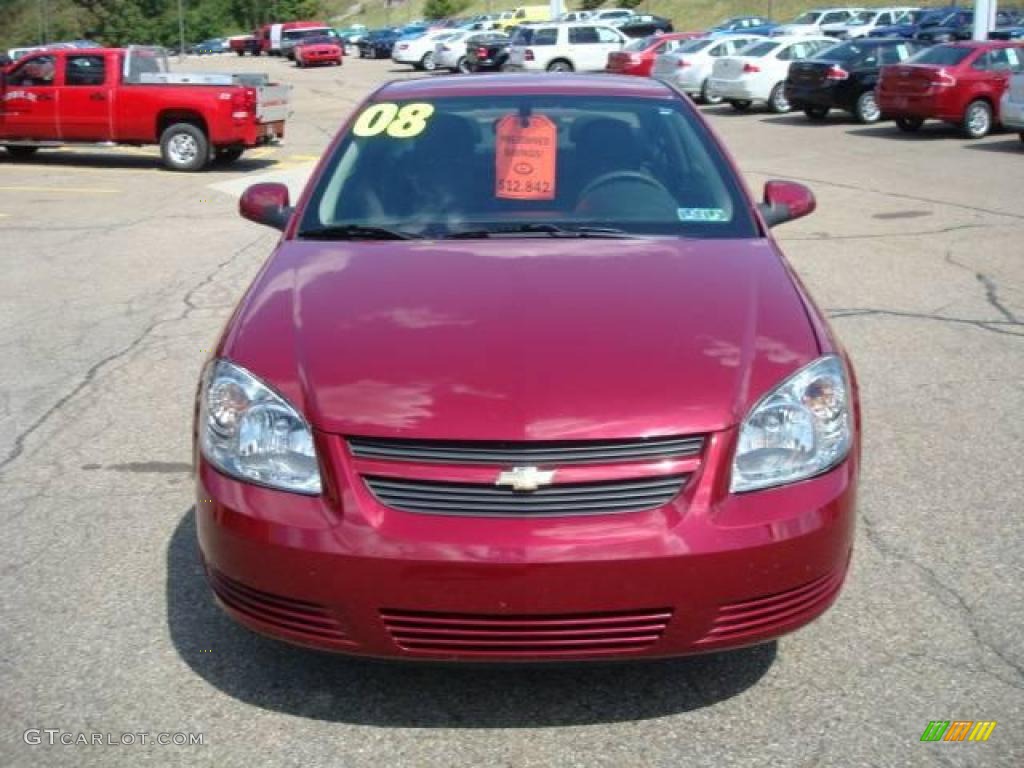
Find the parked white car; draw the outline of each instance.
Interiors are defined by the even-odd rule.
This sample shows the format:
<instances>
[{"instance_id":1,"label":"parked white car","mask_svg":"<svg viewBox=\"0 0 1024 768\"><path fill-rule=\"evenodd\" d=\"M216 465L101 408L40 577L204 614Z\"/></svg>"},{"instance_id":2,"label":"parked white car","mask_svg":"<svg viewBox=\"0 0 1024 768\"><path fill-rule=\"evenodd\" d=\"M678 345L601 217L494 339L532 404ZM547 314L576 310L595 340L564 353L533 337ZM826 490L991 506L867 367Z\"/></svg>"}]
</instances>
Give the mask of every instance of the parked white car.
<instances>
[{"instance_id":1,"label":"parked white car","mask_svg":"<svg viewBox=\"0 0 1024 768\"><path fill-rule=\"evenodd\" d=\"M1011 76L1008 87L1001 99L1000 110L1000 120L1007 129L1018 131L1022 141L1024 141L1024 71Z\"/></svg>"},{"instance_id":2,"label":"parked white car","mask_svg":"<svg viewBox=\"0 0 1024 768\"><path fill-rule=\"evenodd\" d=\"M627 9L617 8L601 9L593 11L586 21L612 25L617 25L626 21L635 15L635 11Z\"/></svg>"},{"instance_id":3,"label":"parked white car","mask_svg":"<svg viewBox=\"0 0 1024 768\"><path fill-rule=\"evenodd\" d=\"M863 10L845 22L839 23L826 23L821 26L821 31L824 35L843 40L867 36L873 29L902 23L911 11L919 9L915 7L899 7L895 8L880 8Z\"/></svg>"},{"instance_id":4,"label":"parked white car","mask_svg":"<svg viewBox=\"0 0 1024 768\"><path fill-rule=\"evenodd\" d=\"M790 107L785 95L785 84L792 61L804 59L837 44L836 40L822 36L792 36L781 38L772 38L750 46L738 55L719 58L714 63L709 85L710 93L727 101L738 111L746 111L754 101L766 101L772 111L778 113L788 112Z\"/></svg>"},{"instance_id":5,"label":"parked white car","mask_svg":"<svg viewBox=\"0 0 1024 768\"><path fill-rule=\"evenodd\" d=\"M588 22L570 23L549 22L522 26L517 29L509 47L509 57L506 70L545 71L604 71L609 53L619 50L630 41L624 34L610 26Z\"/></svg>"},{"instance_id":6,"label":"parked white car","mask_svg":"<svg viewBox=\"0 0 1024 768\"><path fill-rule=\"evenodd\" d=\"M685 41L674 50L657 56L652 69L652 76L660 80L671 83L691 96L706 104L716 104L722 101L709 92L708 82L714 61L719 57L734 55L753 43L769 39L762 36L750 34L731 34L710 38L702 38Z\"/></svg>"},{"instance_id":7,"label":"parked white car","mask_svg":"<svg viewBox=\"0 0 1024 768\"><path fill-rule=\"evenodd\" d=\"M826 25L846 23L865 8L826 8L806 11L795 18L792 22L781 25L770 32L774 36L817 35L822 35L822 27Z\"/></svg>"},{"instance_id":8,"label":"parked white car","mask_svg":"<svg viewBox=\"0 0 1024 768\"><path fill-rule=\"evenodd\" d=\"M463 31L462 30L442 29L426 33L413 39L401 39L395 43L392 52L392 60L396 63L408 65L418 70L432 71L436 68L435 57L435 48L437 43L446 41Z\"/></svg>"},{"instance_id":9,"label":"parked white car","mask_svg":"<svg viewBox=\"0 0 1024 768\"><path fill-rule=\"evenodd\" d=\"M507 35L496 30L490 31L468 30L447 40L436 43L435 50L435 69L448 69L454 72L471 73L466 63L467 50L470 45L507 39Z\"/></svg>"}]
</instances>

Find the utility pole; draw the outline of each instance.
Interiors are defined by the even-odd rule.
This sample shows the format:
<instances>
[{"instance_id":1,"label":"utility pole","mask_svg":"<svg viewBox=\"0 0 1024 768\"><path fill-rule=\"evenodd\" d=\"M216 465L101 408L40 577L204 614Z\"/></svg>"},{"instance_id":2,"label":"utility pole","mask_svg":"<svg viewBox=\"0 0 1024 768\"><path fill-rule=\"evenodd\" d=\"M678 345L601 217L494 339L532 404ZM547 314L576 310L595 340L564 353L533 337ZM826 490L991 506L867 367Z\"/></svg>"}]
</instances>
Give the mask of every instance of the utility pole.
<instances>
[{"instance_id":1,"label":"utility pole","mask_svg":"<svg viewBox=\"0 0 1024 768\"><path fill-rule=\"evenodd\" d=\"M178 0L179 41L179 61L183 61L185 56L185 33L183 0Z\"/></svg>"}]
</instances>

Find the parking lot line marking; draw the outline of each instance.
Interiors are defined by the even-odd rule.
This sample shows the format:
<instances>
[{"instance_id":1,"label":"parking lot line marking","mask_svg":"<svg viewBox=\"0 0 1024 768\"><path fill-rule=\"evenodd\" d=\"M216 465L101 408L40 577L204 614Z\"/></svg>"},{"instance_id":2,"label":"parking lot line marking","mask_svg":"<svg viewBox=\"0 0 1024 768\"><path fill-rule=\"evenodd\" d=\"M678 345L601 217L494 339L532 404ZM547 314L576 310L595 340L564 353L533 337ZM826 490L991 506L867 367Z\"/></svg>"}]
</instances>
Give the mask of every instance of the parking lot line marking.
<instances>
[{"instance_id":1,"label":"parking lot line marking","mask_svg":"<svg viewBox=\"0 0 1024 768\"><path fill-rule=\"evenodd\" d=\"M53 187L31 186L0 186L0 191L19 192L51 192L81 194L117 194L121 190L95 187Z\"/></svg>"}]
</instances>

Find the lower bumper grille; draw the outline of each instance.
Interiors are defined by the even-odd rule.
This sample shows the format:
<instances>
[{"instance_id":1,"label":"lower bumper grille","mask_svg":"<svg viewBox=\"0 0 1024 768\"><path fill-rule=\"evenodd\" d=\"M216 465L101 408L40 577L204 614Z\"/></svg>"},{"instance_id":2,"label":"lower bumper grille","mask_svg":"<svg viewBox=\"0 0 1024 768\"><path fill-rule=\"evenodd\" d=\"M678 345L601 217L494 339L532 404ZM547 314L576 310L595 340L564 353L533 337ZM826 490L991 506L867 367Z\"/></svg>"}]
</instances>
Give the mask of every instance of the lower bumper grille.
<instances>
[{"instance_id":1,"label":"lower bumper grille","mask_svg":"<svg viewBox=\"0 0 1024 768\"><path fill-rule=\"evenodd\" d=\"M672 616L672 609L591 614L509 616L430 613L384 610L380 614L392 639L403 650L422 653L467 656L556 656L630 653L646 649L661 638Z\"/></svg>"},{"instance_id":2,"label":"lower bumper grille","mask_svg":"<svg viewBox=\"0 0 1024 768\"><path fill-rule=\"evenodd\" d=\"M724 605L720 608L710 631L697 644L744 640L806 619L809 614L814 614L823 609L835 596L842 584L845 571L840 569L797 588L765 597Z\"/></svg>"},{"instance_id":3,"label":"lower bumper grille","mask_svg":"<svg viewBox=\"0 0 1024 768\"><path fill-rule=\"evenodd\" d=\"M366 483L376 498L385 505L399 510L427 514L473 516L552 516L621 513L654 509L667 503L679 493L686 479L686 475L661 476L623 481L553 485L530 492L520 492L494 485L436 482L378 477L365 477Z\"/></svg>"},{"instance_id":4,"label":"lower bumper grille","mask_svg":"<svg viewBox=\"0 0 1024 768\"><path fill-rule=\"evenodd\" d=\"M207 573L212 589L224 605L244 616L275 628L295 637L305 637L313 641L346 644L352 644L338 620L328 612L325 607L312 603L274 595L250 588L209 567Z\"/></svg>"}]
</instances>

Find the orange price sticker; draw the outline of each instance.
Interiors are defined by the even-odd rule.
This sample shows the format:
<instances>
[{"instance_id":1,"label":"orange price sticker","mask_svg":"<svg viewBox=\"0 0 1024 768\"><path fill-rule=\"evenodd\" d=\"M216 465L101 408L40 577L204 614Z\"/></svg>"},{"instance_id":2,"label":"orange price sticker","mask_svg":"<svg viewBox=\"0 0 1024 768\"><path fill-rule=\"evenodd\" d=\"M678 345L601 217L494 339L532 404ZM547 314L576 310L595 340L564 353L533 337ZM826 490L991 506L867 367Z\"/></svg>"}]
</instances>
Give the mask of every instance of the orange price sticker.
<instances>
[{"instance_id":1,"label":"orange price sticker","mask_svg":"<svg viewBox=\"0 0 1024 768\"><path fill-rule=\"evenodd\" d=\"M508 115L499 121L496 128L496 175L495 196L499 198L527 200L551 200L555 197L556 183L557 127L548 117L537 115L531 116L525 124L520 115Z\"/></svg>"}]
</instances>

